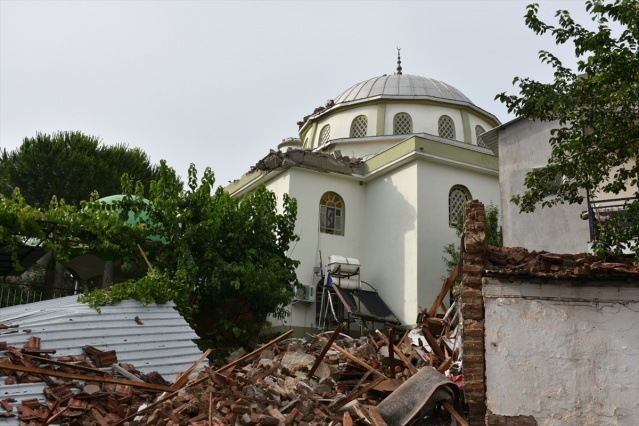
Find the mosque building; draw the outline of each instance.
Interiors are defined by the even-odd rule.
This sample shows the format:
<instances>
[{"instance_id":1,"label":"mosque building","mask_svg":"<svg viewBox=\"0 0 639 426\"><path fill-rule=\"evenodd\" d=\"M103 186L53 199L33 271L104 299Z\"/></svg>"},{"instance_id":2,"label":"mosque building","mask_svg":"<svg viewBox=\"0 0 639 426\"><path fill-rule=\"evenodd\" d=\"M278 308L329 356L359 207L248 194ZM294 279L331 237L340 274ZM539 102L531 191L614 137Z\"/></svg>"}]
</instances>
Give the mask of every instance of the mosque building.
<instances>
[{"instance_id":1,"label":"mosque building","mask_svg":"<svg viewBox=\"0 0 639 426\"><path fill-rule=\"evenodd\" d=\"M336 259L357 263L356 285L373 289L402 324L414 324L420 307L430 307L440 289L446 269L443 259L443 246L459 240L454 226L462 214L465 201L475 199L499 205L498 157L482 141L480 134L501 124L494 115L477 106L459 90L445 82L430 78L402 73L400 57L394 74L371 78L353 85L299 121L299 138L287 138L246 174L225 188L232 196L244 196L262 183L281 200L284 192L298 200L296 232L301 237L288 255L300 261L297 271L297 278L304 286L290 307L291 315L285 326L303 329L315 328L322 320L322 312L328 312L330 317L344 313L344 303L331 303L328 311L320 298L326 281L327 264Z\"/></svg>"}]
</instances>

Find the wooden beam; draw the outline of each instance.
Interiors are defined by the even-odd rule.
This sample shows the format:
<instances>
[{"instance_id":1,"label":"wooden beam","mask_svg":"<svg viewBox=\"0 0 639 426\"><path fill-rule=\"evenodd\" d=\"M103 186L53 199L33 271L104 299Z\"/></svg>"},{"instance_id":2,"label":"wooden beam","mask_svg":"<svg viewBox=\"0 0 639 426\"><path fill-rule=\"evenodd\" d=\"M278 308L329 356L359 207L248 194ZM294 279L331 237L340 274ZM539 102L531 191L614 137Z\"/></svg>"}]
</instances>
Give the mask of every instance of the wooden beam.
<instances>
[{"instance_id":1,"label":"wooden beam","mask_svg":"<svg viewBox=\"0 0 639 426\"><path fill-rule=\"evenodd\" d=\"M217 370L218 374L225 370L229 369L251 358L265 350L274 344L284 339L293 334L294 330L290 330L256 350L224 366Z\"/></svg>"},{"instance_id":2,"label":"wooden beam","mask_svg":"<svg viewBox=\"0 0 639 426\"><path fill-rule=\"evenodd\" d=\"M347 323L343 322L338 325L330 338L318 356L314 364L307 374L307 377L310 378L315 374L315 372L319 366L327 352L333 343L337 338L346 325Z\"/></svg>"},{"instance_id":3,"label":"wooden beam","mask_svg":"<svg viewBox=\"0 0 639 426\"><path fill-rule=\"evenodd\" d=\"M349 359L366 369L377 375L382 377L386 380L386 376L381 372L364 362L360 359L351 354L347 351L335 343L333 343L332 346ZM321 336L315 336L321 340L326 341L328 340Z\"/></svg>"},{"instance_id":4,"label":"wooden beam","mask_svg":"<svg viewBox=\"0 0 639 426\"><path fill-rule=\"evenodd\" d=\"M439 293L433 304L428 312L429 317L435 317L439 308L442 304L445 297L448 293L453 284L457 278L462 268L462 261L460 260L458 264L448 277L444 281L441 288Z\"/></svg>"},{"instance_id":5,"label":"wooden beam","mask_svg":"<svg viewBox=\"0 0 639 426\"><path fill-rule=\"evenodd\" d=\"M400 348L396 347L398 346L393 346L394 351L413 375L417 373L417 369L403 353ZM376 332L381 339L390 347L388 339L385 335L378 330L376 330Z\"/></svg>"},{"instance_id":6,"label":"wooden beam","mask_svg":"<svg viewBox=\"0 0 639 426\"><path fill-rule=\"evenodd\" d=\"M386 376L380 376L358 390L339 400L327 407L330 410L334 412L348 403L353 400L360 396L369 390L373 388L383 381L386 380Z\"/></svg>"},{"instance_id":7,"label":"wooden beam","mask_svg":"<svg viewBox=\"0 0 639 426\"><path fill-rule=\"evenodd\" d=\"M456 411L449 402L443 402L443 407L458 421L461 426L469 426L469 425L463 417L458 413Z\"/></svg>"},{"instance_id":8,"label":"wooden beam","mask_svg":"<svg viewBox=\"0 0 639 426\"><path fill-rule=\"evenodd\" d=\"M172 392L176 388L143 382L139 382L123 379L117 379L109 377L93 376L61 372L60 371L17 365L1 363L1 368L7 370L19 371L50 376L65 378L88 381L128 385L132 387L150 390L168 392Z\"/></svg>"},{"instance_id":9,"label":"wooden beam","mask_svg":"<svg viewBox=\"0 0 639 426\"><path fill-rule=\"evenodd\" d=\"M207 349L200 357L188 370L181 374L179 378L176 381L173 387L176 388L180 388L187 383L190 376L193 371L202 362L207 358L212 351L212 349Z\"/></svg>"},{"instance_id":10,"label":"wooden beam","mask_svg":"<svg viewBox=\"0 0 639 426\"><path fill-rule=\"evenodd\" d=\"M88 372L92 372L98 374L107 374L110 372L95 368L78 365L75 365L67 362L63 362L43 357L32 355L27 354L23 354L23 356L33 360L37 361L42 364L46 363L70 368Z\"/></svg>"}]
</instances>

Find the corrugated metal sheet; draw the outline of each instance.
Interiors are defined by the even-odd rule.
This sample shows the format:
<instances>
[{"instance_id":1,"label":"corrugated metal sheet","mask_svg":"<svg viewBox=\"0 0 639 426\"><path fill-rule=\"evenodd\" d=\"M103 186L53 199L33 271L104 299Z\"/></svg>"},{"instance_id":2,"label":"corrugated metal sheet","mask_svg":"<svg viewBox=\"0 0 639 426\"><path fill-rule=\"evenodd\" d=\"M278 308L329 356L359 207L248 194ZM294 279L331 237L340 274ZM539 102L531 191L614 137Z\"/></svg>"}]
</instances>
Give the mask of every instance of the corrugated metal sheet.
<instances>
[{"instance_id":1,"label":"corrugated metal sheet","mask_svg":"<svg viewBox=\"0 0 639 426\"><path fill-rule=\"evenodd\" d=\"M140 371L146 374L157 370L166 380L175 381L177 374L186 371L202 354L193 340L197 335L175 309L174 303L145 305L129 299L116 305L103 307L100 314L85 304L77 302L77 295L62 298L0 309L0 324L19 326L0 331L0 340L20 350L32 335L41 338L41 349L56 349L54 357L82 354L82 346L90 345L102 350L115 350L119 362L131 363ZM27 398L43 398L44 383L7 385L0 378L0 399L15 398L18 402ZM0 418L0 424L17 424L17 418ZM140 326L135 320L136 315L144 323ZM5 334L16 329L17 333ZM0 350L0 357L7 353ZM5 412L0 405L0 414ZM30 329L30 334L24 331Z\"/></svg>"}]
</instances>

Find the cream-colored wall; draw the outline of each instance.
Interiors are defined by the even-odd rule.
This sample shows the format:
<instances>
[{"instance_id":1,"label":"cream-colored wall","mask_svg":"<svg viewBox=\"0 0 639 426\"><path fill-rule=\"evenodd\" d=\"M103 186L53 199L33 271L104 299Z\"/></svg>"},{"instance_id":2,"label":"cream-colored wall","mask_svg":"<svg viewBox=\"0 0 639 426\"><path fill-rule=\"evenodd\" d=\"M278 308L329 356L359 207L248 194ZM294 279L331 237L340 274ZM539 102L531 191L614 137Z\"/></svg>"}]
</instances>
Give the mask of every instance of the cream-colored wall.
<instances>
[{"instance_id":1,"label":"cream-colored wall","mask_svg":"<svg viewBox=\"0 0 639 426\"><path fill-rule=\"evenodd\" d=\"M320 130L328 123L331 127L330 140L348 138L350 137L350 130L353 119L359 115L365 115L368 119L368 125L367 136L375 136L378 119L384 121L384 135L393 135L393 119L396 114L402 112L408 113L411 117L413 122L413 133L425 133L438 135L438 120L443 115L450 116L455 125L455 140L465 141L462 115L462 111L459 107L409 102L386 102L384 117L377 117L378 112L377 103L366 104L358 107L338 110L334 113L329 113L317 120L317 126L312 147L316 149L319 145ZM469 112L470 133L469 138L476 145L474 130L476 125L481 125L486 131L494 126L481 116ZM312 132L308 132L301 136L306 137Z\"/></svg>"},{"instance_id":2,"label":"cream-colored wall","mask_svg":"<svg viewBox=\"0 0 639 426\"><path fill-rule=\"evenodd\" d=\"M411 324L415 322L417 302L417 234L417 194L416 189L417 165L413 162L366 184L365 217L366 232L363 240L365 251L363 258L363 279L375 287L383 299L402 322Z\"/></svg>"},{"instance_id":3,"label":"cream-colored wall","mask_svg":"<svg viewBox=\"0 0 639 426\"><path fill-rule=\"evenodd\" d=\"M377 108L376 104L367 104L354 108L344 109L335 114L330 114L318 120L317 124L320 131L326 124L330 124L331 130L330 139L346 138L350 137L350 130L353 119L360 115L364 115L368 118L367 131L367 136L371 136L375 135L377 112ZM313 148L319 147L319 142L320 132L318 131L315 137Z\"/></svg>"},{"instance_id":4,"label":"cream-colored wall","mask_svg":"<svg viewBox=\"0 0 639 426\"><path fill-rule=\"evenodd\" d=\"M467 188L471 195L472 199L478 199L486 205L492 204L499 207L499 179L497 175L431 161L419 161L419 165L417 182L424 183L419 185L418 192L419 202L418 206L419 216L419 250L417 263L419 270L419 293L418 302L420 306L430 307L439 292L442 284L442 277L446 275L446 268L442 259L444 245L451 243L459 243L460 239L456 234L455 228L449 226L449 217L448 200L450 189L456 185L461 185Z\"/></svg>"},{"instance_id":5,"label":"cream-colored wall","mask_svg":"<svg viewBox=\"0 0 639 426\"><path fill-rule=\"evenodd\" d=\"M324 266L330 254L341 255L361 259L361 244L363 229L363 223L361 219L364 215L364 191L359 182L334 175L310 171L300 168L292 168L279 175L266 186L270 189L275 190L279 201L282 197L282 191L288 191L288 195L297 199L298 212L295 230L301 239L291 248L290 257L300 261L297 271L297 277L302 285L316 285L321 278L313 274L313 267L320 266L319 252L321 249ZM322 195L328 191L336 192L343 198L345 207L345 235L341 236L319 233L319 203ZM313 303L297 302L290 306L291 316L284 325L309 328L309 333L315 325L315 307ZM283 324L273 323L277 327Z\"/></svg>"},{"instance_id":6,"label":"cream-colored wall","mask_svg":"<svg viewBox=\"0 0 639 426\"><path fill-rule=\"evenodd\" d=\"M389 103L386 108L385 127L386 134L393 134L393 120L396 114L402 112L408 113L411 116L413 124L413 133L426 133L438 135L438 120L443 115L447 115L453 120L455 127L455 140L464 141L462 117L461 117L461 109L448 107L422 104L409 104Z\"/></svg>"},{"instance_id":7,"label":"cream-colored wall","mask_svg":"<svg viewBox=\"0 0 639 426\"><path fill-rule=\"evenodd\" d=\"M469 115L470 129L471 130L472 142L473 145L477 145L477 138L475 132L475 127L478 125L482 127L486 131L490 130L493 126L493 124L488 122L480 117L475 115Z\"/></svg>"},{"instance_id":8,"label":"cream-colored wall","mask_svg":"<svg viewBox=\"0 0 639 426\"><path fill-rule=\"evenodd\" d=\"M282 173L269 182L268 188L275 191L280 201L285 191L298 200L298 218L295 229L301 239L291 250L290 256L301 262L297 270L298 280L305 285L315 285L321 278L313 274L313 267L319 266L319 250L325 266L329 255L339 255L359 259L362 265L361 279L372 285L401 321L406 324L415 324L418 306L429 307L440 289L445 266L442 260L444 245L459 240L454 229L448 225L448 197L450 188L455 185L463 185L471 192L472 196L488 204L497 204L499 197L499 187L497 175L463 167L450 162L442 163L424 155L390 171L382 172L364 184L351 177L325 173L294 167ZM318 233L319 199L325 191L335 191L345 200L345 236L340 236ZM284 325L312 328L315 324L316 306L311 303L298 302L290 307L292 315Z\"/></svg>"}]
</instances>

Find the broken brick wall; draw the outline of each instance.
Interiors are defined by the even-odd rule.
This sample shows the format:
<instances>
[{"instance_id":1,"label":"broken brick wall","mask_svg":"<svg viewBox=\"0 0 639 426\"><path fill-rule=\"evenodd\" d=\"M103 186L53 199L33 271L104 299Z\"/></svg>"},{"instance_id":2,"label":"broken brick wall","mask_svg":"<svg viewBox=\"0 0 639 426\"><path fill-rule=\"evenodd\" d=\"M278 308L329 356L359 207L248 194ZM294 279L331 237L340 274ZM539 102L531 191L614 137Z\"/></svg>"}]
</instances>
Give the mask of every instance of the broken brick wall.
<instances>
[{"instance_id":1,"label":"broken brick wall","mask_svg":"<svg viewBox=\"0 0 639 426\"><path fill-rule=\"evenodd\" d=\"M472 200L465 207L463 270L464 276L460 286L464 321L463 340L463 355L465 398L469 405L470 425L529 426L557 421L568 424L639 424L639 325L639 267L630 259L615 259L614 263L585 254L553 254L516 248L498 248L487 246L484 205Z\"/></svg>"},{"instance_id":2,"label":"broken brick wall","mask_svg":"<svg viewBox=\"0 0 639 426\"><path fill-rule=\"evenodd\" d=\"M485 424L486 407L485 380L484 323L484 311L481 287L487 248L485 208L481 202L474 200L467 203L465 209L463 267L463 278L460 285L460 290L462 301L463 331L463 358L464 396L469 406L470 424L472 426Z\"/></svg>"}]
</instances>

